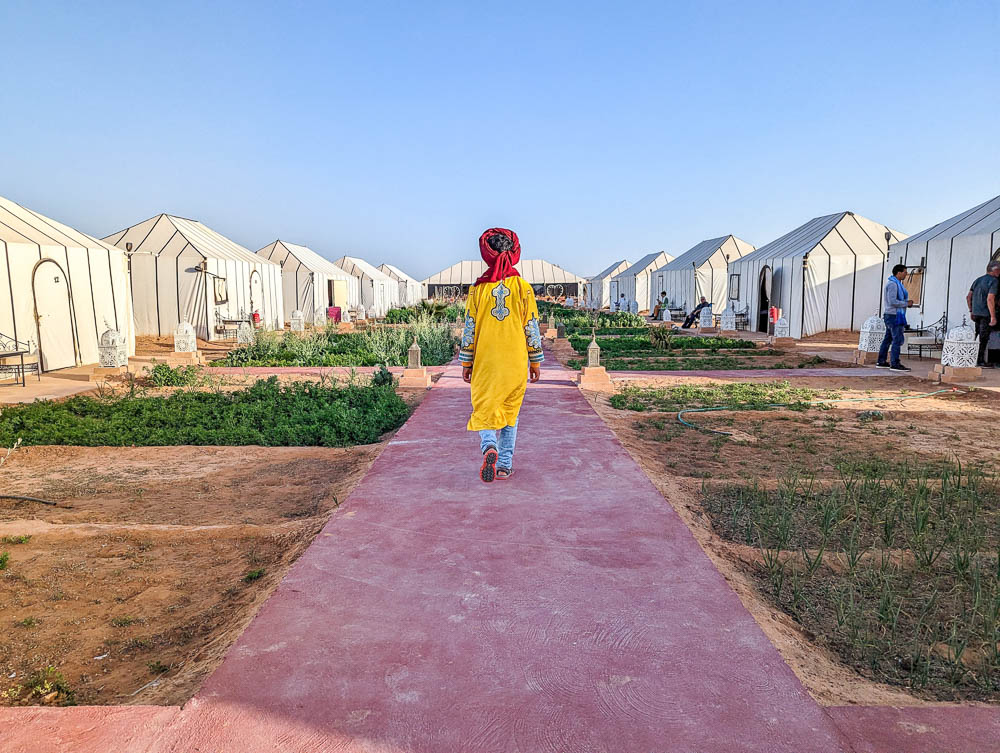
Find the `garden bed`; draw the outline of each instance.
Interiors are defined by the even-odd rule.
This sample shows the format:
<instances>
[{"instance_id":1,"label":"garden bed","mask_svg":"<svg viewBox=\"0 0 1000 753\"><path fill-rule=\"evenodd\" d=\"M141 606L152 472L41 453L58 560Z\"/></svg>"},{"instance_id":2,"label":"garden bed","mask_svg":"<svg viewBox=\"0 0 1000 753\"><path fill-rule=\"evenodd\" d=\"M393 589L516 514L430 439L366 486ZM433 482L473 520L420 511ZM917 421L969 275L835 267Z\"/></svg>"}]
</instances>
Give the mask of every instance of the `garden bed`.
<instances>
[{"instance_id":1,"label":"garden bed","mask_svg":"<svg viewBox=\"0 0 1000 753\"><path fill-rule=\"evenodd\" d=\"M585 394L682 518L813 696L823 704L917 705L943 700L1000 700L997 687L989 688L983 661L990 653L985 595L996 596L998 508L994 481L979 481L979 507L973 510L966 468L995 461L996 398L989 392L951 392L903 402L897 399L933 391L925 382L906 378L797 378L790 384L679 378L645 379L647 389L630 388L618 395ZM913 544L913 501L926 500L939 512L942 476L957 490L956 456L962 460L962 490L953 495L944 515L929 516L922 545ZM720 406L741 408L686 415L697 426L729 432L734 436L710 435L677 423L678 408ZM845 494L845 483L868 491L857 512ZM856 522L859 557L853 575L846 565ZM814 399L873 399L827 407L805 405ZM894 511L891 546L879 541L889 512ZM793 404L791 409L745 410L781 402ZM778 561L786 563L780 595L776 589ZM825 510L839 509L836 525L823 522ZM982 596L973 619L976 576ZM832 526L824 549L823 525ZM809 574L821 548L825 555ZM918 563L936 555L930 567Z\"/></svg>"},{"instance_id":2,"label":"garden bed","mask_svg":"<svg viewBox=\"0 0 1000 753\"><path fill-rule=\"evenodd\" d=\"M0 470L4 493L47 498L58 506L0 499L0 554L8 554L0 578L0 661L2 705L129 704L181 704L191 697L341 501L345 499L383 446L379 444L348 448L170 447L139 448L20 447Z\"/></svg>"},{"instance_id":3,"label":"garden bed","mask_svg":"<svg viewBox=\"0 0 1000 753\"><path fill-rule=\"evenodd\" d=\"M436 323L425 317L408 326L374 326L354 332L340 332L334 327L304 332L258 333L254 343L232 349L226 356L211 363L212 367L278 367L287 366L320 367L348 366L367 367L379 365L392 366L405 366L408 362L408 350L415 338L421 349L421 359L424 366L438 366L450 362L454 357L459 339L453 335L451 325Z\"/></svg>"},{"instance_id":4,"label":"garden bed","mask_svg":"<svg viewBox=\"0 0 1000 753\"><path fill-rule=\"evenodd\" d=\"M19 440L25 445L138 446L187 445L344 446L377 442L383 434L399 427L410 414L406 403L395 393L391 378L381 383L337 385L303 381L282 384L274 376L241 389L186 389L150 396L134 390L102 396L76 396L63 401L42 401L5 408L0 415L0 447L9 447Z\"/></svg>"}]
</instances>

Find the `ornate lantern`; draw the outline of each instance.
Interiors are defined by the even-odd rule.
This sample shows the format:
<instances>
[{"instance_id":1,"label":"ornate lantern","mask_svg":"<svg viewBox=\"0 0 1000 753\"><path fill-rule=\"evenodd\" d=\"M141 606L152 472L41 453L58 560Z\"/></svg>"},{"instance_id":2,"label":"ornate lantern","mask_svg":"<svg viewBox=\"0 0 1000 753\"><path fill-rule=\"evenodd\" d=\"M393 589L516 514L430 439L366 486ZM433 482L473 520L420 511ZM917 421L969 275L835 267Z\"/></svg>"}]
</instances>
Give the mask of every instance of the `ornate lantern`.
<instances>
[{"instance_id":1,"label":"ornate lantern","mask_svg":"<svg viewBox=\"0 0 1000 753\"><path fill-rule=\"evenodd\" d=\"M711 305L708 305L700 311L699 326L706 329L713 327L713 317Z\"/></svg>"},{"instance_id":2,"label":"ornate lantern","mask_svg":"<svg viewBox=\"0 0 1000 753\"><path fill-rule=\"evenodd\" d=\"M592 340L587 349L587 364L588 368L600 367L600 348L596 341L596 329L592 331Z\"/></svg>"},{"instance_id":3,"label":"ornate lantern","mask_svg":"<svg viewBox=\"0 0 1000 753\"><path fill-rule=\"evenodd\" d=\"M885 336L886 328L882 317L877 315L872 315L863 323L859 339L858 351L865 353L878 353Z\"/></svg>"},{"instance_id":4,"label":"ornate lantern","mask_svg":"<svg viewBox=\"0 0 1000 753\"><path fill-rule=\"evenodd\" d=\"M241 345L249 345L253 343L255 339L255 334L253 329L249 322L244 321L239 324L237 332L237 343Z\"/></svg>"},{"instance_id":5,"label":"ornate lantern","mask_svg":"<svg viewBox=\"0 0 1000 753\"><path fill-rule=\"evenodd\" d=\"M977 364L979 345L979 340L973 327L966 323L964 316L962 325L949 330L943 344L941 359L942 367L950 366L956 368L975 368Z\"/></svg>"},{"instance_id":6,"label":"ornate lantern","mask_svg":"<svg viewBox=\"0 0 1000 753\"><path fill-rule=\"evenodd\" d=\"M412 369L421 368L422 365L421 360L421 349L417 341L416 335L414 335L413 343L408 349L408 368Z\"/></svg>"},{"instance_id":7,"label":"ornate lantern","mask_svg":"<svg viewBox=\"0 0 1000 753\"><path fill-rule=\"evenodd\" d=\"M192 353L197 351L197 342L195 330L185 318L178 325L174 333L174 351L180 353Z\"/></svg>"},{"instance_id":8,"label":"ornate lantern","mask_svg":"<svg viewBox=\"0 0 1000 753\"><path fill-rule=\"evenodd\" d=\"M774 338L790 338L790 326L786 317L782 316L776 321L774 328Z\"/></svg>"},{"instance_id":9,"label":"ornate lantern","mask_svg":"<svg viewBox=\"0 0 1000 753\"><path fill-rule=\"evenodd\" d=\"M291 314L290 320L291 326L291 330L299 332L304 331L304 325L305 323L303 311L296 309Z\"/></svg>"},{"instance_id":10,"label":"ornate lantern","mask_svg":"<svg viewBox=\"0 0 1000 753\"><path fill-rule=\"evenodd\" d=\"M734 331L736 328L736 315L731 306L729 306L721 313L721 329L724 331Z\"/></svg>"},{"instance_id":11,"label":"ornate lantern","mask_svg":"<svg viewBox=\"0 0 1000 753\"><path fill-rule=\"evenodd\" d=\"M128 352L125 338L116 330L110 327L102 334L99 343L99 358L100 366L104 368L119 368L128 365Z\"/></svg>"}]
</instances>

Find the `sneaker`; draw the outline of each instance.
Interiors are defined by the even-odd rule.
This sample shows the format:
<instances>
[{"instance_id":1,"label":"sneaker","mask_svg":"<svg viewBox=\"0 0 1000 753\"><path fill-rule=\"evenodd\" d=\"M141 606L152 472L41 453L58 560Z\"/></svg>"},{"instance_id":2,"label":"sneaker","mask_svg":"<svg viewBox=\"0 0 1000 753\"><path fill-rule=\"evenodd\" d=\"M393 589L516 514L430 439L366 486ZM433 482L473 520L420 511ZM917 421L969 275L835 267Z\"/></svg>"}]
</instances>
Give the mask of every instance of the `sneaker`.
<instances>
[{"instance_id":1,"label":"sneaker","mask_svg":"<svg viewBox=\"0 0 1000 753\"><path fill-rule=\"evenodd\" d=\"M498 467L496 470L496 480L502 480L509 479L513 473L513 469L508 468Z\"/></svg>"},{"instance_id":2,"label":"sneaker","mask_svg":"<svg viewBox=\"0 0 1000 753\"><path fill-rule=\"evenodd\" d=\"M890 370L897 371L908 372L912 369L900 363L890 366Z\"/></svg>"},{"instance_id":3,"label":"sneaker","mask_svg":"<svg viewBox=\"0 0 1000 753\"><path fill-rule=\"evenodd\" d=\"M887 369L891 368L890 364L887 362L879 362L876 364L876 368Z\"/></svg>"},{"instance_id":4,"label":"sneaker","mask_svg":"<svg viewBox=\"0 0 1000 753\"><path fill-rule=\"evenodd\" d=\"M498 453L496 447L488 447L483 456L483 463L480 470L480 477L483 482L488 483L494 481L496 474L496 464L498 457Z\"/></svg>"}]
</instances>

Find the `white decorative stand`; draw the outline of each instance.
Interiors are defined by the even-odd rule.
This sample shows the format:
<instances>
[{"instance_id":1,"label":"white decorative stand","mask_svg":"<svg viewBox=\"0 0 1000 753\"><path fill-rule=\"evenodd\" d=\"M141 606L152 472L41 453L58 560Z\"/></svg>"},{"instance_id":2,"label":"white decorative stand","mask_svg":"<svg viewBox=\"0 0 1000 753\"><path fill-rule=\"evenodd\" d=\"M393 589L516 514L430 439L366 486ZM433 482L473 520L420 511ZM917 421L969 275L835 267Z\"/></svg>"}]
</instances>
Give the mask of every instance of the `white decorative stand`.
<instances>
[{"instance_id":1,"label":"white decorative stand","mask_svg":"<svg viewBox=\"0 0 1000 753\"><path fill-rule=\"evenodd\" d=\"M174 333L174 353L196 353L197 349L197 340L195 331L191 324L184 318L178 325Z\"/></svg>"},{"instance_id":2,"label":"white decorative stand","mask_svg":"<svg viewBox=\"0 0 1000 753\"><path fill-rule=\"evenodd\" d=\"M855 353L854 362L863 365L872 364L877 362L880 349L886 333L886 328L882 317L876 314L869 317L862 325L857 353Z\"/></svg>"},{"instance_id":3,"label":"white decorative stand","mask_svg":"<svg viewBox=\"0 0 1000 753\"><path fill-rule=\"evenodd\" d=\"M302 311L297 309L291 313L290 324L291 331L301 332L304 331L305 325L304 315Z\"/></svg>"},{"instance_id":4,"label":"white decorative stand","mask_svg":"<svg viewBox=\"0 0 1000 753\"><path fill-rule=\"evenodd\" d=\"M240 323L237 332L237 343L240 345L251 345L255 340L255 334L253 329L249 322L244 321Z\"/></svg>"},{"instance_id":5,"label":"white decorative stand","mask_svg":"<svg viewBox=\"0 0 1000 753\"><path fill-rule=\"evenodd\" d=\"M935 366L931 376L934 381L948 383L974 381L982 378L982 368L977 366L979 339L973 327L963 318L962 324L948 331L942 349L941 362Z\"/></svg>"},{"instance_id":6,"label":"white decorative stand","mask_svg":"<svg viewBox=\"0 0 1000 753\"><path fill-rule=\"evenodd\" d=\"M720 325L721 333L725 335L736 335L736 314L730 305L722 312L720 319Z\"/></svg>"},{"instance_id":7,"label":"white decorative stand","mask_svg":"<svg viewBox=\"0 0 1000 753\"><path fill-rule=\"evenodd\" d=\"M794 340L790 335L790 325L786 317L782 316L776 321L774 329L774 334L771 340L771 344L775 346L789 346L794 344Z\"/></svg>"},{"instance_id":8,"label":"white decorative stand","mask_svg":"<svg viewBox=\"0 0 1000 753\"><path fill-rule=\"evenodd\" d=\"M714 318L711 305L708 305L699 312L699 334L714 334L718 332L718 330L714 325Z\"/></svg>"},{"instance_id":9,"label":"white decorative stand","mask_svg":"<svg viewBox=\"0 0 1000 753\"><path fill-rule=\"evenodd\" d=\"M101 336L99 344L99 363L102 368L115 369L127 366L128 360L127 344L124 337L116 330L109 327Z\"/></svg>"}]
</instances>

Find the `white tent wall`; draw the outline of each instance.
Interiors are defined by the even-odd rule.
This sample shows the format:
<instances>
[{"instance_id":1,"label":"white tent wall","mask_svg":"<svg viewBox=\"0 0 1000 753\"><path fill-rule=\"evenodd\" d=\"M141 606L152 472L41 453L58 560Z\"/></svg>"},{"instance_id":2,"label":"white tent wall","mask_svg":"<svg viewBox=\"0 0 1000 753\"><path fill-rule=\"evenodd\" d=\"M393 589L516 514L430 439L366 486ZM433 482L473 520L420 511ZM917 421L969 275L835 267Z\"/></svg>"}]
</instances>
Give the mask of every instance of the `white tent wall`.
<instances>
[{"instance_id":1,"label":"white tent wall","mask_svg":"<svg viewBox=\"0 0 1000 753\"><path fill-rule=\"evenodd\" d=\"M271 329L282 327L282 298L280 267L257 256L227 238L195 221L162 214L107 237L106 241L124 250L132 243L131 262L132 293L136 331L143 335L170 336L182 320L186 320L195 328L197 336L208 341L221 339L216 319L233 318L260 313L262 328ZM215 277L225 279L228 300L217 305L215 301ZM203 263L207 271L201 272L195 268Z\"/></svg>"},{"instance_id":2,"label":"white tent wall","mask_svg":"<svg viewBox=\"0 0 1000 753\"><path fill-rule=\"evenodd\" d=\"M321 327L327 320L326 310L328 306L338 306L345 309L357 306L360 300L360 287L357 279L308 247L278 240L256 252L258 256L280 265L281 271L281 285L283 304L283 322L290 322L292 311L301 310L306 322Z\"/></svg>"},{"instance_id":3,"label":"white tent wall","mask_svg":"<svg viewBox=\"0 0 1000 753\"><path fill-rule=\"evenodd\" d=\"M762 270L771 269L771 306L778 306L789 322L791 336L798 338L833 329L851 329L857 331L868 316L879 311L881 286L886 263L887 246L885 236L888 229L891 241L902 236L898 233L863 217L846 212L814 219L746 257L730 264L729 273L740 275L740 302L748 304L751 330L760 330L760 283Z\"/></svg>"},{"instance_id":4,"label":"white tent wall","mask_svg":"<svg viewBox=\"0 0 1000 753\"><path fill-rule=\"evenodd\" d=\"M399 288L395 280L390 278L368 263L356 257L345 256L333 263L358 279L360 287L360 302L365 308L368 316L384 317L390 308L398 304L399 298Z\"/></svg>"},{"instance_id":5,"label":"white tent wall","mask_svg":"<svg viewBox=\"0 0 1000 753\"><path fill-rule=\"evenodd\" d=\"M399 289L398 298L398 304L405 306L412 306L418 304L424 297L423 291L424 287L420 281L411 277L397 267L383 262L377 269L387 276L396 281Z\"/></svg>"},{"instance_id":6,"label":"white tent wall","mask_svg":"<svg viewBox=\"0 0 1000 753\"><path fill-rule=\"evenodd\" d=\"M925 266L920 306L910 312L908 316L910 323L928 325L936 322L946 313L949 327L956 326L969 316L966 297L972 282L984 273L987 264L1000 250L1000 195L893 245L890 249L888 266L900 263L913 267Z\"/></svg>"},{"instance_id":7,"label":"white tent wall","mask_svg":"<svg viewBox=\"0 0 1000 753\"><path fill-rule=\"evenodd\" d=\"M628 302L637 302L640 311L649 310L649 305L652 295L653 276L655 272L668 264L674 258L662 252L647 255L621 273L612 278L611 300L612 304L624 294Z\"/></svg>"},{"instance_id":8,"label":"white tent wall","mask_svg":"<svg viewBox=\"0 0 1000 753\"><path fill-rule=\"evenodd\" d=\"M627 260L622 260L610 266L597 275L586 281L586 297L583 305L588 308L598 310L610 307L613 301L610 292L612 277L626 270L630 265Z\"/></svg>"},{"instance_id":9,"label":"white tent wall","mask_svg":"<svg viewBox=\"0 0 1000 753\"><path fill-rule=\"evenodd\" d=\"M109 326L118 330L126 339L129 355L134 354L135 343L125 256L120 250L8 200L0 197L0 333L26 343L30 340L38 345L43 371L99 362L99 338Z\"/></svg>"}]
</instances>

